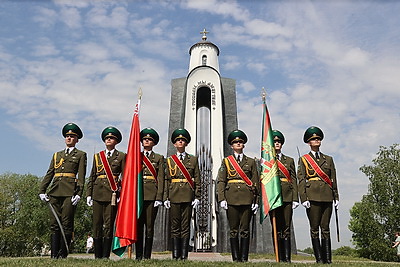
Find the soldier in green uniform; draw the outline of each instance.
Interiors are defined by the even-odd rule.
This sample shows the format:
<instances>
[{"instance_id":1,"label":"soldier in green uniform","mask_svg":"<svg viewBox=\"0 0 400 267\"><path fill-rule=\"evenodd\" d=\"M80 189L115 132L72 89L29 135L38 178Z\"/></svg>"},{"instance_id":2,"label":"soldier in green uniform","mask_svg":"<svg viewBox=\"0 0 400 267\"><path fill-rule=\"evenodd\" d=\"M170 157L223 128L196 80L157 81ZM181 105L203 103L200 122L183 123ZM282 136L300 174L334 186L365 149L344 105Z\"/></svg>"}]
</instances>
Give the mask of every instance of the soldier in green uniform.
<instances>
[{"instance_id":1,"label":"soldier in green uniform","mask_svg":"<svg viewBox=\"0 0 400 267\"><path fill-rule=\"evenodd\" d=\"M320 128L313 126L306 130L303 138L304 142L309 144L311 151L307 154L303 155L299 160L298 166L299 194L302 205L306 208L306 212L309 220L310 228L310 232L314 253L317 263L331 263L331 249L330 230L329 226L332 213L332 202L337 209L339 203L339 199L335 166L332 157L320 152L320 148L324 135ZM321 230L321 243L320 240L320 228Z\"/></svg>"},{"instance_id":2,"label":"soldier in green uniform","mask_svg":"<svg viewBox=\"0 0 400 267\"><path fill-rule=\"evenodd\" d=\"M142 258L150 260L151 256L154 232L154 224L158 211L158 207L162 205L164 185L164 156L158 154L153 151L153 147L159 143L159 135L153 128L145 128L140 132L140 136L143 148L143 195L144 199L143 208L138 223L138 239L135 244L136 254L136 259L141 260ZM145 241L144 238L144 226L145 228ZM144 243L144 255L143 252L143 241Z\"/></svg>"},{"instance_id":3,"label":"soldier in green uniform","mask_svg":"<svg viewBox=\"0 0 400 267\"><path fill-rule=\"evenodd\" d=\"M242 130L234 130L228 136L228 142L233 150L233 155L224 159L219 170L217 187L218 193L218 200L222 208L226 210L230 228L230 242L233 261L245 262L248 261L250 230L250 222L253 214L256 214L258 209L259 180L259 174L255 160L243 154L243 150L247 141L247 136Z\"/></svg>"},{"instance_id":4,"label":"soldier in green uniform","mask_svg":"<svg viewBox=\"0 0 400 267\"><path fill-rule=\"evenodd\" d=\"M94 254L95 258L109 258L111 249L113 235L114 223L116 217L117 207L117 195L120 189L120 176L124 169L125 163L125 158L126 154L115 149L116 145L122 141L122 135L118 129L112 126L105 128L102 132L101 137L106 146L104 150L94 155L92 169L87 186L87 206L93 206L93 226Z\"/></svg>"},{"instance_id":5,"label":"soldier in green uniform","mask_svg":"<svg viewBox=\"0 0 400 267\"><path fill-rule=\"evenodd\" d=\"M185 152L185 149L191 139L189 132L185 129L176 129L172 134L171 141L175 146L177 153L167 158L166 175L164 194L164 206L170 210L171 234L173 248L172 255L173 259L182 259L184 260L188 258L190 231L190 223L192 215L192 208L196 209L200 198L200 174L198 162L198 158Z\"/></svg>"},{"instance_id":6,"label":"soldier in green uniform","mask_svg":"<svg viewBox=\"0 0 400 267\"><path fill-rule=\"evenodd\" d=\"M81 129L75 123L68 123L63 127L62 132L65 139L66 148L53 154L49 168L40 185L39 198L45 202L49 202L54 209L56 214L62 225L61 229L54 214L51 214L51 258L66 258L68 254L68 248L70 245L73 233L74 217L76 206L82 196L86 172L87 156L85 152L74 147L83 136ZM62 229L63 231L65 235L62 235Z\"/></svg>"},{"instance_id":7,"label":"soldier in green uniform","mask_svg":"<svg viewBox=\"0 0 400 267\"><path fill-rule=\"evenodd\" d=\"M278 162L279 172L278 171L281 183L281 189L283 201L283 205L274 210L276 218L277 231L278 235L278 241L279 261L284 262L291 262L291 240L290 229L292 221L293 210L299 206L296 172L294 161L294 159L282 153L282 147L285 141L284 135L279 130L273 130L272 133L274 140L274 146Z\"/></svg>"}]
</instances>

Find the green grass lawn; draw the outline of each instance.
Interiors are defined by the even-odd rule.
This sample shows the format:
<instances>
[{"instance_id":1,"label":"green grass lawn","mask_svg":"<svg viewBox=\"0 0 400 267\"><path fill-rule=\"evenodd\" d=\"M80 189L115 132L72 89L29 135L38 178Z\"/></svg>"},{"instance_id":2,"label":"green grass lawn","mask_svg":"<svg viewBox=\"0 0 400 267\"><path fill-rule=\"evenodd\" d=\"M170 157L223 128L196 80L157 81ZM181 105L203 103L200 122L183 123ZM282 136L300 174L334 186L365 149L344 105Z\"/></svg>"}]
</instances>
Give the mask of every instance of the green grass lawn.
<instances>
[{"instance_id":1,"label":"green grass lawn","mask_svg":"<svg viewBox=\"0 0 400 267\"><path fill-rule=\"evenodd\" d=\"M328 266L314 263L314 258L305 256L293 255L292 260L296 262L290 264L286 264L273 262L274 256L270 254L251 254L250 259L254 262L242 263L212 261L178 261L167 259L158 260L156 259L141 261L140 262L133 259L105 260L96 260L88 258L78 258L72 257L65 259L53 260L47 257L27 258L0 258L0 266L33 267L40 266L59 267L57 266L80 267L97 266L95 267L112 266L124 267L127 266L187 266L189 265L194 267L207 266L211 266L215 267L222 266ZM340 256L336 257L333 257L333 264L330 266L341 266L345 267L358 266L394 266L399 265L399 263L377 262L351 257Z\"/></svg>"}]
</instances>

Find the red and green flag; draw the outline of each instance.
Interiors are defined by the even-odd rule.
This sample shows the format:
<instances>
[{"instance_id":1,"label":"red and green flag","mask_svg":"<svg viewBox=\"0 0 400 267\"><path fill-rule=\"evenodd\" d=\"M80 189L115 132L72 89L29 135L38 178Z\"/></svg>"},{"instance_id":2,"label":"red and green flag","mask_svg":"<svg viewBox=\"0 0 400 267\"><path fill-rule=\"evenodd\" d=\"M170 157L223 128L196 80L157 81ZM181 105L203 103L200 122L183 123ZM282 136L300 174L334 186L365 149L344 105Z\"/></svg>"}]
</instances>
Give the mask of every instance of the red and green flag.
<instances>
[{"instance_id":1,"label":"red and green flag","mask_svg":"<svg viewBox=\"0 0 400 267\"><path fill-rule=\"evenodd\" d=\"M117 215L115 223L115 232L113 241L112 250L116 255L122 256L125 251L126 247L136 242L137 238L138 219L141 213L143 204L143 188L142 167L142 163L140 143L140 128L139 119L140 97L139 98L135 108L132 123L124 171L122 181L122 185Z\"/></svg>"},{"instance_id":2,"label":"red and green flag","mask_svg":"<svg viewBox=\"0 0 400 267\"><path fill-rule=\"evenodd\" d=\"M273 140L271 123L269 114L265 100L265 97L263 97L263 125L262 129L261 152L261 166L260 183L261 187L260 220L261 224L268 215L269 211L279 207L283 204L281 190L281 186L280 182L278 165L276 159L276 153L274 147L274 142Z\"/></svg>"}]
</instances>

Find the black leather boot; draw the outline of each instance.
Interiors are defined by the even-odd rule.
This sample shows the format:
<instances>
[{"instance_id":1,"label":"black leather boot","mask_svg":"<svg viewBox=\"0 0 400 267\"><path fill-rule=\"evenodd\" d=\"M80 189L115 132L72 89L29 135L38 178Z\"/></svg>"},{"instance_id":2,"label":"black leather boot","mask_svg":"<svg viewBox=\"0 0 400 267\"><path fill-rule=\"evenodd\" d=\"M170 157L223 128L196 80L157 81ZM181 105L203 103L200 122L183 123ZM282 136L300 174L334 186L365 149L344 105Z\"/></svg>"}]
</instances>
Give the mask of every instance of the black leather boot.
<instances>
[{"instance_id":1,"label":"black leather boot","mask_svg":"<svg viewBox=\"0 0 400 267\"><path fill-rule=\"evenodd\" d=\"M95 259L101 259L103 255L103 238L94 238L94 253Z\"/></svg>"},{"instance_id":2,"label":"black leather boot","mask_svg":"<svg viewBox=\"0 0 400 267\"><path fill-rule=\"evenodd\" d=\"M321 247L319 238L312 238L312 244L315 257L317 263L322 263L322 258Z\"/></svg>"},{"instance_id":3,"label":"black leather boot","mask_svg":"<svg viewBox=\"0 0 400 267\"><path fill-rule=\"evenodd\" d=\"M186 260L188 259L189 245L189 237L185 237L181 239L181 243L182 251L181 258L182 260Z\"/></svg>"},{"instance_id":4,"label":"black leather boot","mask_svg":"<svg viewBox=\"0 0 400 267\"><path fill-rule=\"evenodd\" d=\"M243 262L247 262L248 261L249 247L249 239L248 237L246 238L241 238L240 243L241 260L239 261Z\"/></svg>"},{"instance_id":5,"label":"black leather boot","mask_svg":"<svg viewBox=\"0 0 400 267\"><path fill-rule=\"evenodd\" d=\"M136 243L135 244L135 250L136 256L136 260L142 260L143 258L143 239L138 239Z\"/></svg>"},{"instance_id":6,"label":"black leather boot","mask_svg":"<svg viewBox=\"0 0 400 267\"><path fill-rule=\"evenodd\" d=\"M279 262L284 262L284 252L283 239L282 239L278 237L278 252Z\"/></svg>"},{"instance_id":7,"label":"black leather boot","mask_svg":"<svg viewBox=\"0 0 400 267\"><path fill-rule=\"evenodd\" d=\"M103 240L103 253L102 258L108 259L110 256L112 242L112 238L110 237L104 237Z\"/></svg>"},{"instance_id":8,"label":"black leather boot","mask_svg":"<svg viewBox=\"0 0 400 267\"><path fill-rule=\"evenodd\" d=\"M181 238L172 238L172 246L173 244L172 255L173 259L175 259L177 260L181 258Z\"/></svg>"},{"instance_id":9,"label":"black leather boot","mask_svg":"<svg viewBox=\"0 0 400 267\"><path fill-rule=\"evenodd\" d=\"M67 257L69 253L72 237L72 234L65 234L66 242L65 242L63 238L62 237L60 241L61 243L61 258L67 258ZM67 247L68 246L67 248L65 243L67 243Z\"/></svg>"},{"instance_id":10,"label":"black leather boot","mask_svg":"<svg viewBox=\"0 0 400 267\"><path fill-rule=\"evenodd\" d=\"M59 257L61 252L60 250L61 234L60 232L55 232L51 234L51 258L53 258L55 259Z\"/></svg>"},{"instance_id":11,"label":"black leather boot","mask_svg":"<svg viewBox=\"0 0 400 267\"><path fill-rule=\"evenodd\" d=\"M144 254L144 259L150 259L151 257L153 241L153 238L151 237L145 239Z\"/></svg>"},{"instance_id":12,"label":"black leather boot","mask_svg":"<svg viewBox=\"0 0 400 267\"><path fill-rule=\"evenodd\" d=\"M321 239L322 255L322 259L323 263L330 264L332 263L331 244L331 240L329 239Z\"/></svg>"},{"instance_id":13,"label":"black leather boot","mask_svg":"<svg viewBox=\"0 0 400 267\"><path fill-rule=\"evenodd\" d=\"M290 238L285 238L281 240L283 241L282 242L283 258L283 260L281 261L290 263L291 261L291 245Z\"/></svg>"},{"instance_id":14,"label":"black leather boot","mask_svg":"<svg viewBox=\"0 0 400 267\"><path fill-rule=\"evenodd\" d=\"M232 260L235 262L238 262L239 260L239 241L238 237L234 238L230 238L230 243L232 256Z\"/></svg>"}]
</instances>

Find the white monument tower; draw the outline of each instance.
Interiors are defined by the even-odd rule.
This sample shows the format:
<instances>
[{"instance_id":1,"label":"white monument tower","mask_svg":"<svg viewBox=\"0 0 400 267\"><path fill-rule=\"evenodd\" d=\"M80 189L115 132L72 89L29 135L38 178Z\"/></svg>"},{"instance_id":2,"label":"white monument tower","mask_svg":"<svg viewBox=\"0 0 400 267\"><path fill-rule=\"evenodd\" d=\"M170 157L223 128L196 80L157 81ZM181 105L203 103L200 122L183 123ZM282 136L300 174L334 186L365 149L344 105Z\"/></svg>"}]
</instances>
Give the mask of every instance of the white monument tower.
<instances>
[{"instance_id":1,"label":"white monument tower","mask_svg":"<svg viewBox=\"0 0 400 267\"><path fill-rule=\"evenodd\" d=\"M198 250L215 250L217 245L219 236L217 215L218 211L218 206L216 198L216 179L222 160L229 152L229 147L226 142L227 136L231 131L237 128L237 115L235 85L234 79L222 78L219 71L219 48L207 40L207 32L205 28L201 33L203 39L189 48L190 59L187 77L172 80L171 107L170 115L169 136L176 128L184 128L189 131L192 139L186 150L188 153L199 156L202 178L202 199L193 224L193 236L191 244ZM170 144L168 154L174 153L174 146Z\"/></svg>"}]
</instances>

